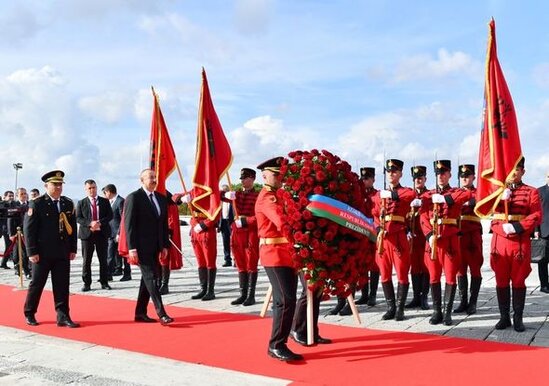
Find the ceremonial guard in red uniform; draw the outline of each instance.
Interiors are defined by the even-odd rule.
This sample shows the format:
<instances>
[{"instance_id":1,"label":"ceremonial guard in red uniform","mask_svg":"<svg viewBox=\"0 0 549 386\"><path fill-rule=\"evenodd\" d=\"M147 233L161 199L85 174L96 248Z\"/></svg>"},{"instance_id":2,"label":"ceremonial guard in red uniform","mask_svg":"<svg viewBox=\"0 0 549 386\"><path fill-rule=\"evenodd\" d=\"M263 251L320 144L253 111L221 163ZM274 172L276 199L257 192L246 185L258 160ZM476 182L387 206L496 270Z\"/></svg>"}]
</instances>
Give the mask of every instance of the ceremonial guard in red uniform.
<instances>
[{"instance_id":1,"label":"ceremonial guard in red uniform","mask_svg":"<svg viewBox=\"0 0 549 386\"><path fill-rule=\"evenodd\" d=\"M242 304L248 306L255 304L255 292L258 273L257 269L259 256L259 240L257 230L257 225L255 215L255 205L259 193L254 190L254 183L256 175L255 170L248 168L242 168L240 178L243 190L235 192L226 192L224 199L234 200L237 217L232 224L231 237L231 243L232 251L238 271L241 295L235 300L230 303L234 305Z\"/></svg>"},{"instance_id":2,"label":"ceremonial guard in red uniform","mask_svg":"<svg viewBox=\"0 0 549 386\"><path fill-rule=\"evenodd\" d=\"M500 319L496 325L495 329L504 329L511 326L510 313L511 293L510 282L512 286L513 326L518 333L524 331L523 314L526 291L525 281L531 271L531 244L530 235L541 222L542 214L540 200L537 189L522 183L522 178L524 174L524 158L522 158L508 182L508 187L504 191L495 211L491 225L492 235L490 264L495 274L497 295L500 314Z\"/></svg>"},{"instance_id":3,"label":"ceremonial guard in red uniform","mask_svg":"<svg viewBox=\"0 0 549 386\"><path fill-rule=\"evenodd\" d=\"M451 162L447 160L436 160L434 165L437 187L426 195L421 206L420 221L422 230L427 240L425 258L425 263L429 271L431 287L431 293L433 304L433 314L428 323L437 324L442 322L446 325L452 325L451 315L456 289L456 276L461 264L461 257L458 232L459 234L458 222L463 204L471 198L471 191L463 189L452 188L448 185L451 177ZM446 281L444 299L444 317L442 313L441 280L442 269L444 272Z\"/></svg>"},{"instance_id":4,"label":"ceremonial guard in red uniform","mask_svg":"<svg viewBox=\"0 0 549 386\"><path fill-rule=\"evenodd\" d=\"M414 198L414 193L412 189L401 186L399 182L402 176L403 161L389 158L386 162L386 174L389 185L389 190L381 190L374 197L373 217L378 231L376 262L380 270L382 286L388 308L382 319L386 320L394 318L398 321L404 320L404 308L409 286L408 274L410 266L410 253L407 232L406 216L410 208L410 204ZM395 293L392 278L392 270L394 266L397 276L398 284L395 304Z\"/></svg>"},{"instance_id":5,"label":"ceremonial guard in red uniform","mask_svg":"<svg viewBox=\"0 0 549 386\"><path fill-rule=\"evenodd\" d=\"M293 353L286 345L291 329L296 305L297 279L296 270L290 251L291 246L282 233L281 203L277 200L276 192L281 186L280 167L283 157L278 157L265 161L256 167L261 170L265 184L260 192L255 205L255 213L260 241L259 257L268 277L273 291L273 322L271 336L269 341L268 354L277 359L284 361L291 361L304 359L301 355Z\"/></svg>"},{"instance_id":6,"label":"ceremonial guard in red uniform","mask_svg":"<svg viewBox=\"0 0 549 386\"><path fill-rule=\"evenodd\" d=\"M380 273L380 271L375 260L376 243L369 241L365 253L368 272L366 278L367 280L362 289L361 297L355 302L357 305L366 304L373 307L376 303L376 299ZM361 174L360 177L364 187L364 195L365 197L363 211L364 215L369 218L373 218L374 196L377 194L378 190L374 188L375 178L375 168L371 167L365 167L360 169Z\"/></svg>"},{"instance_id":7,"label":"ceremonial guard in red uniform","mask_svg":"<svg viewBox=\"0 0 549 386\"><path fill-rule=\"evenodd\" d=\"M475 177L475 166L470 164L459 165L459 175L461 188L471 191L471 197L462 207L459 225L460 231L460 242L462 263L457 275L458 289L459 290L460 302L454 313L460 313L465 312L470 315L476 313L477 300L482 280L481 269L483 262L482 239L482 226L479 217L474 213L474 209L476 202L475 195L476 189L473 184ZM467 272L469 268L471 278L470 299L468 299L468 281Z\"/></svg>"},{"instance_id":8,"label":"ceremonial guard in red uniform","mask_svg":"<svg viewBox=\"0 0 549 386\"><path fill-rule=\"evenodd\" d=\"M182 201L187 203L191 212L191 218L190 222L191 228L191 241L198 265L198 271L200 286L201 290L190 298L195 299L199 299L206 301L215 299L215 294L214 292L217 269L216 265L217 249L217 245L216 224L219 222L217 218L212 220L208 219L206 215L195 209L191 202L192 198L192 193L183 197Z\"/></svg>"},{"instance_id":9,"label":"ceremonial guard in red uniform","mask_svg":"<svg viewBox=\"0 0 549 386\"><path fill-rule=\"evenodd\" d=\"M413 294L412 300L404 306L407 308L413 308L420 307L424 310L429 309L427 297L429 292L429 273L424 260L426 239L421 229L419 214L423 198L428 194L428 190L425 186L426 180L426 166L413 166L411 169L411 174L414 184L415 197L410 206L410 211L408 215L408 221L410 234L412 238L410 245L411 274Z\"/></svg>"}]
</instances>

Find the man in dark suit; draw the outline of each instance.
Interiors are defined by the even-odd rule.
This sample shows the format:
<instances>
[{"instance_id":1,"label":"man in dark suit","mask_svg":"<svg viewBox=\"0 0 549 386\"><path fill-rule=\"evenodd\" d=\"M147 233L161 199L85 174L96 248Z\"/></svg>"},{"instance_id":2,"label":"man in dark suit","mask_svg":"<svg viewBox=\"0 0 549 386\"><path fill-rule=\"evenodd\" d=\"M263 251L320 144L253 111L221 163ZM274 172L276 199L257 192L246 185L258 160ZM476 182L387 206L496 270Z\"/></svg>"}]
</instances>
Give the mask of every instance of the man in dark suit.
<instances>
[{"instance_id":1,"label":"man in dark suit","mask_svg":"<svg viewBox=\"0 0 549 386\"><path fill-rule=\"evenodd\" d=\"M119 233L125 199L117 194L117 190L115 184L108 184L102 189L103 193L110 203L113 214L113 218L109 224L111 228L111 234L108 241L108 255L107 260L110 274L113 276L118 276L122 275L121 281L126 281L131 280L131 268L127 260L121 257L118 252Z\"/></svg>"},{"instance_id":2,"label":"man in dark suit","mask_svg":"<svg viewBox=\"0 0 549 386\"><path fill-rule=\"evenodd\" d=\"M150 298L153 303L161 324L166 325L174 321L167 314L163 305L161 296L156 285L160 264L167 264L169 242L168 235L167 204L167 198L155 191L157 185L156 174L152 169L146 169L141 172L140 177L142 187L127 196L123 214L130 264L138 264L142 274L135 312L135 321L148 323L156 321L147 316L147 307Z\"/></svg>"},{"instance_id":3,"label":"man in dark suit","mask_svg":"<svg viewBox=\"0 0 549 386\"><path fill-rule=\"evenodd\" d=\"M9 257L9 253L5 253L10 250L11 243L8 231L7 221L7 217L3 217L5 218L0 218L0 228L2 236L4 239L4 244L5 246L4 251L4 255L1 260L0 264L0 268L7 269L11 269L7 264ZM5 208L9 208L13 205L14 195L13 191L6 191L3 196L2 203Z\"/></svg>"},{"instance_id":4,"label":"man in dark suit","mask_svg":"<svg viewBox=\"0 0 549 386\"><path fill-rule=\"evenodd\" d=\"M82 288L83 293L89 291L91 288L92 277L91 272L91 263L94 251L96 249L99 262L100 270L100 281L102 289L110 290L109 279L109 274L107 262L108 240L111 235L111 229L109 223L113 217L112 209L108 200L97 195L97 186L94 180L89 179L85 181L85 190L88 196L78 202L76 210L77 222L79 225L78 236L81 240L83 259L82 278L84 284Z\"/></svg>"},{"instance_id":5,"label":"man in dark suit","mask_svg":"<svg viewBox=\"0 0 549 386\"><path fill-rule=\"evenodd\" d=\"M15 272L16 276L20 274L19 263L19 251L17 237L17 228L19 227L22 234L23 230L23 226L24 216L28 208L28 196L25 188L17 188L17 200L12 203L12 207L15 211L12 216L8 217L7 222L8 232L11 242L15 244L12 253L12 259L14 263ZM27 279L31 277L28 257L23 246L21 249L22 265L21 270ZM24 247L24 241L22 238L22 244Z\"/></svg>"},{"instance_id":6,"label":"man in dark suit","mask_svg":"<svg viewBox=\"0 0 549 386\"><path fill-rule=\"evenodd\" d=\"M41 180L45 182L46 194L29 202L29 207L24 220L24 230L27 253L32 264L32 279L29 286L24 307L24 313L27 325L34 326L38 325L35 316L43 289L51 271L51 277L55 307L57 314L57 326L73 328L80 326L71 320L69 313L69 297L70 263L76 256L77 247L76 228L77 227L73 202L69 198L62 196L64 171L55 170L45 174Z\"/></svg>"},{"instance_id":7,"label":"man in dark suit","mask_svg":"<svg viewBox=\"0 0 549 386\"><path fill-rule=\"evenodd\" d=\"M540 292L549 293L549 279L548 274L549 252L549 170L546 175L546 184L538 188L538 192L541 200L542 212L542 222L535 233L536 239L540 237L546 240L546 245L545 258L538 263L538 273L540 281Z\"/></svg>"}]
</instances>

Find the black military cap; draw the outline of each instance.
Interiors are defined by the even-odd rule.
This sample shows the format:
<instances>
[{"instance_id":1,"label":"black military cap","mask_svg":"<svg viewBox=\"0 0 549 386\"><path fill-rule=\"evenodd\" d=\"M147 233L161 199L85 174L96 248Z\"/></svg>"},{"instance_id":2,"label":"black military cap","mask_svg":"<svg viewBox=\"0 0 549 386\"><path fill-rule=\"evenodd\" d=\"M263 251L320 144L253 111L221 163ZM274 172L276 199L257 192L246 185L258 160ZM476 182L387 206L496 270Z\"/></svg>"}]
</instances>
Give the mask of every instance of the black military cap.
<instances>
[{"instance_id":1,"label":"black military cap","mask_svg":"<svg viewBox=\"0 0 549 386\"><path fill-rule=\"evenodd\" d=\"M449 160L437 160L435 161L434 162L434 166L435 174L441 174L447 171L451 171L451 161Z\"/></svg>"},{"instance_id":2,"label":"black military cap","mask_svg":"<svg viewBox=\"0 0 549 386\"><path fill-rule=\"evenodd\" d=\"M525 164L525 159L526 158L522 157L521 158L517 164L517 167L521 167L524 168Z\"/></svg>"},{"instance_id":3,"label":"black military cap","mask_svg":"<svg viewBox=\"0 0 549 386\"><path fill-rule=\"evenodd\" d=\"M386 166L385 170L388 171L402 171L403 169L403 161L396 159L389 159L387 160L386 161Z\"/></svg>"},{"instance_id":4,"label":"black military cap","mask_svg":"<svg viewBox=\"0 0 549 386\"><path fill-rule=\"evenodd\" d=\"M256 174L255 170L248 168L242 168L241 171L240 178L241 180L249 177L256 179Z\"/></svg>"},{"instance_id":5,"label":"black military cap","mask_svg":"<svg viewBox=\"0 0 549 386\"><path fill-rule=\"evenodd\" d=\"M375 168L371 167L364 167L360 168L360 178L363 179L374 178L375 176Z\"/></svg>"},{"instance_id":6,"label":"black military cap","mask_svg":"<svg viewBox=\"0 0 549 386\"><path fill-rule=\"evenodd\" d=\"M427 168L424 166L418 166L420 165L411 167L411 175L413 179L426 176Z\"/></svg>"},{"instance_id":7,"label":"black military cap","mask_svg":"<svg viewBox=\"0 0 549 386\"><path fill-rule=\"evenodd\" d=\"M63 171L59 170L54 170L44 174L41 178L43 182L48 183L46 182L60 183L64 183L63 179L65 174Z\"/></svg>"},{"instance_id":8,"label":"black military cap","mask_svg":"<svg viewBox=\"0 0 549 386\"><path fill-rule=\"evenodd\" d=\"M285 157L276 157L265 161L257 166L257 169L262 170L269 170L273 172L278 173L280 172L280 167L284 158Z\"/></svg>"},{"instance_id":9,"label":"black military cap","mask_svg":"<svg viewBox=\"0 0 549 386\"><path fill-rule=\"evenodd\" d=\"M471 164L463 164L459 166L459 177L467 177L475 174L475 165Z\"/></svg>"}]
</instances>

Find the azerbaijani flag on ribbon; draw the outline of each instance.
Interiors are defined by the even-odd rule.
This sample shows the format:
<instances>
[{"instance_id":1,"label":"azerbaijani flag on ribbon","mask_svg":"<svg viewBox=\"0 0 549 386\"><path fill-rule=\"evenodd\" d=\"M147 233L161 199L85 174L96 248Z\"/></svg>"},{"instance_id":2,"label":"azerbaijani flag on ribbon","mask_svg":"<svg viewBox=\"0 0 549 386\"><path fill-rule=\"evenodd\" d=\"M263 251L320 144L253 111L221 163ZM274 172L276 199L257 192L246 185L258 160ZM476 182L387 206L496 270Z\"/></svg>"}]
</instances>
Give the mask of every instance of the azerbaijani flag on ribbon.
<instances>
[{"instance_id":1,"label":"azerbaijani flag on ribbon","mask_svg":"<svg viewBox=\"0 0 549 386\"><path fill-rule=\"evenodd\" d=\"M314 194L309 197L310 203L306 208L314 215L318 217L322 217L330 220L338 224L368 237L373 242L375 242L377 238L377 232L374 225L373 219L367 217L358 210L347 204L329 197L322 195Z\"/></svg>"}]
</instances>

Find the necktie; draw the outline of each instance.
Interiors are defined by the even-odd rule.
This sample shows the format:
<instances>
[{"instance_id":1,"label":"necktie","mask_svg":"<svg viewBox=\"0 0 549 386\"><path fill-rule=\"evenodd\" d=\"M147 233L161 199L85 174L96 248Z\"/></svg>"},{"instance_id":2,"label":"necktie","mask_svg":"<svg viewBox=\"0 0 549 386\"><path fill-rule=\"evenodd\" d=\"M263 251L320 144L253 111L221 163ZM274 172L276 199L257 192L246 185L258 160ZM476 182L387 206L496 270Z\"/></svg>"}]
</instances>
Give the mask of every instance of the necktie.
<instances>
[{"instance_id":1,"label":"necktie","mask_svg":"<svg viewBox=\"0 0 549 386\"><path fill-rule=\"evenodd\" d=\"M92 199L92 221L96 221L98 220L97 205L96 199L94 196Z\"/></svg>"},{"instance_id":2,"label":"necktie","mask_svg":"<svg viewBox=\"0 0 549 386\"><path fill-rule=\"evenodd\" d=\"M54 206L57 212L59 212L59 204L58 206L59 200L53 200Z\"/></svg>"},{"instance_id":3,"label":"necktie","mask_svg":"<svg viewBox=\"0 0 549 386\"><path fill-rule=\"evenodd\" d=\"M153 193L149 194L149 197L154 210L154 212L158 218L159 214L159 213L156 205L153 198L153 194L151 194Z\"/></svg>"}]
</instances>

